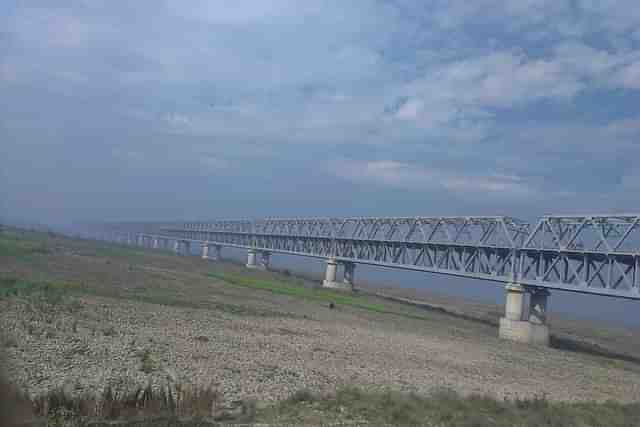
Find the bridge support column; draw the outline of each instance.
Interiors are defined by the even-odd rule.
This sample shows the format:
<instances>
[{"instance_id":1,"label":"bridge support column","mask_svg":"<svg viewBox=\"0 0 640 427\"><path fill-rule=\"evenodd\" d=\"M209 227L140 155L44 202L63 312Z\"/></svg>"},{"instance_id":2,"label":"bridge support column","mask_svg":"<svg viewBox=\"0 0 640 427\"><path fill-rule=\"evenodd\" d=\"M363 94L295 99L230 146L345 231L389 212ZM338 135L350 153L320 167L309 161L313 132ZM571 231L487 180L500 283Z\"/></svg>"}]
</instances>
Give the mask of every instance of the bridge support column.
<instances>
[{"instance_id":1,"label":"bridge support column","mask_svg":"<svg viewBox=\"0 0 640 427\"><path fill-rule=\"evenodd\" d=\"M173 250L175 254L179 255L180 253L180 241L176 240L175 242L174 240Z\"/></svg>"},{"instance_id":2,"label":"bridge support column","mask_svg":"<svg viewBox=\"0 0 640 427\"><path fill-rule=\"evenodd\" d=\"M153 241L153 249L158 249L159 247L159 240L156 238L154 238Z\"/></svg>"},{"instance_id":3,"label":"bridge support column","mask_svg":"<svg viewBox=\"0 0 640 427\"><path fill-rule=\"evenodd\" d=\"M505 317L500 318L499 331L499 336L504 339L531 344L545 345L549 345L549 332L546 323L546 312L548 291L541 289L528 289L516 284L508 284L506 287L506 294ZM524 296L525 292L531 293L529 308L529 312L525 315L524 308Z\"/></svg>"},{"instance_id":4,"label":"bridge support column","mask_svg":"<svg viewBox=\"0 0 640 427\"><path fill-rule=\"evenodd\" d=\"M214 251L212 256L210 256L210 259L213 260L217 261L221 260L222 257L221 256L222 246L220 245L214 245L213 248Z\"/></svg>"},{"instance_id":5,"label":"bridge support column","mask_svg":"<svg viewBox=\"0 0 640 427\"><path fill-rule=\"evenodd\" d=\"M269 270L271 253L267 251L262 251L264 252L261 252L260 264L260 268L264 270Z\"/></svg>"},{"instance_id":6,"label":"bridge support column","mask_svg":"<svg viewBox=\"0 0 640 427\"><path fill-rule=\"evenodd\" d=\"M256 259L257 257L257 251L254 249L249 249L248 251L247 262L246 267L250 269L256 269L257 267Z\"/></svg>"},{"instance_id":7,"label":"bridge support column","mask_svg":"<svg viewBox=\"0 0 640 427\"><path fill-rule=\"evenodd\" d=\"M344 290L351 290L351 285L344 282L340 282L336 280L337 277L338 263L335 258L329 258L327 261L327 265L326 269L325 278L322 284L322 287L327 288L337 289Z\"/></svg>"},{"instance_id":8,"label":"bridge support column","mask_svg":"<svg viewBox=\"0 0 640 427\"><path fill-rule=\"evenodd\" d=\"M344 263L344 274L343 283L351 290L353 290L354 279L355 269L355 263L351 262L348 262Z\"/></svg>"},{"instance_id":9,"label":"bridge support column","mask_svg":"<svg viewBox=\"0 0 640 427\"><path fill-rule=\"evenodd\" d=\"M208 259L209 246L206 242L201 245L202 255L201 254L202 259Z\"/></svg>"},{"instance_id":10,"label":"bridge support column","mask_svg":"<svg viewBox=\"0 0 640 427\"><path fill-rule=\"evenodd\" d=\"M546 325L547 313L547 300L551 292L543 288L538 288L536 289L531 289L530 292L529 316L529 320L532 324L541 325Z\"/></svg>"}]
</instances>

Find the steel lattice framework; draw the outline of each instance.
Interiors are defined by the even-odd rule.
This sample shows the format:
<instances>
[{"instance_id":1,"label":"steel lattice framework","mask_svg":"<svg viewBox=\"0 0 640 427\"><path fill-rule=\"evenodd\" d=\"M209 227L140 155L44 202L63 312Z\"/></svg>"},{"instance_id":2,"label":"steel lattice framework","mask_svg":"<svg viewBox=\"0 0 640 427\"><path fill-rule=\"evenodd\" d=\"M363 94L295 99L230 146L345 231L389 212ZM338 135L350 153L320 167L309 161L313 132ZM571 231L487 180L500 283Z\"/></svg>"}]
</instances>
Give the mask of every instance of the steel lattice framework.
<instances>
[{"instance_id":1,"label":"steel lattice framework","mask_svg":"<svg viewBox=\"0 0 640 427\"><path fill-rule=\"evenodd\" d=\"M186 223L181 227L163 229L166 237L290 254L324 258L334 258L339 261L415 270L536 287L549 288L634 299L640 299L640 215L587 215L583 216L544 216L534 225L511 217L497 216L469 217L320 218L237 220L215 221L203 223Z\"/></svg>"}]
</instances>

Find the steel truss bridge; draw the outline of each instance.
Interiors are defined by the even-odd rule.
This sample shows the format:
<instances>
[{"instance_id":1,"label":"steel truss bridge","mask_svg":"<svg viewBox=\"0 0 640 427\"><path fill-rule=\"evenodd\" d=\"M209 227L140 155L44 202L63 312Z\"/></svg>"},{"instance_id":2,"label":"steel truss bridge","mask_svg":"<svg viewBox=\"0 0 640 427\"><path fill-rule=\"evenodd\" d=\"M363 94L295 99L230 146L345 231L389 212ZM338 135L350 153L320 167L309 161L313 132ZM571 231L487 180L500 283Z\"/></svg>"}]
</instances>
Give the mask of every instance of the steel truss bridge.
<instances>
[{"instance_id":1,"label":"steel truss bridge","mask_svg":"<svg viewBox=\"0 0 640 427\"><path fill-rule=\"evenodd\" d=\"M640 215L585 215L581 216L544 216L533 224L510 217L500 216L460 217L321 218L230 220L186 223L182 226L163 228L160 233L144 236L213 245L237 247L270 253L278 253L337 260L342 263L356 263L450 275L506 283L514 283L533 289L545 288L640 300Z\"/></svg>"}]
</instances>

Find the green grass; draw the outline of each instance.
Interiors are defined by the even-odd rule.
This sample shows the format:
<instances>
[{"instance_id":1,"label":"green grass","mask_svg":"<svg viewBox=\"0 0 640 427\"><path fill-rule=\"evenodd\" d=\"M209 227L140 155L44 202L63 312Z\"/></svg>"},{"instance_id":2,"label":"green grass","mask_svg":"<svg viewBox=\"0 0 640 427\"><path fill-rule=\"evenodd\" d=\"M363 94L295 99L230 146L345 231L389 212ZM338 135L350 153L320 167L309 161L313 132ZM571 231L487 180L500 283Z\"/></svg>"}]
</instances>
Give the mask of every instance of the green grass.
<instances>
[{"instance_id":1,"label":"green grass","mask_svg":"<svg viewBox=\"0 0 640 427\"><path fill-rule=\"evenodd\" d=\"M34 254L47 254L52 253L45 240L40 239L27 239L12 233L5 233L0 236L0 257L17 257Z\"/></svg>"},{"instance_id":2,"label":"green grass","mask_svg":"<svg viewBox=\"0 0 640 427\"><path fill-rule=\"evenodd\" d=\"M19 278L9 274L0 274L0 299L15 297L23 299L36 300L53 304L59 304L68 302L69 297L78 293L82 289L81 285L68 282L40 281L36 281Z\"/></svg>"},{"instance_id":3,"label":"green grass","mask_svg":"<svg viewBox=\"0 0 640 427\"><path fill-rule=\"evenodd\" d=\"M12 386L0 383L0 392L11 405L7 412L19 405L25 414L31 412L40 419L47 417L51 425L134 425L143 426L166 425L221 425L215 422L238 423L254 423L270 425L346 425L462 427L636 427L640 418L640 404L621 404L613 402L553 403L542 397L522 400L500 401L484 396L461 397L453 391L444 390L428 395L390 391L367 391L354 387L346 387L330 395L321 396L304 390L294 394L289 398L262 409L256 409L255 401L245 400L240 402L240 410L231 412L222 405L223 396L214 388L191 389L180 384L173 385L172 390L161 387L154 389L150 385L134 390L128 395L116 395L107 384L99 397L93 395L71 397L58 388L31 401L27 396L16 391L2 392ZM140 356L152 358L147 351ZM152 366L147 369L152 372L156 367ZM180 404L175 398L181 395Z\"/></svg>"},{"instance_id":4,"label":"green grass","mask_svg":"<svg viewBox=\"0 0 640 427\"><path fill-rule=\"evenodd\" d=\"M125 258L127 259L148 257L150 253L143 250L118 245L114 243L106 246L92 242L91 245L82 246L78 251L78 255L110 258Z\"/></svg>"},{"instance_id":5,"label":"green grass","mask_svg":"<svg viewBox=\"0 0 640 427\"><path fill-rule=\"evenodd\" d=\"M277 294L300 298L313 301L325 302L327 303L332 302L337 305L349 306L381 313L387 313L388 309L382 304L366 302L362 298L326 289L308 288L300 284L287 283L283 281L272 280L244 275L222 272L207 273L207 276L217 279L227 284L235 286L267 291Z\"/></svg>"},{"instance_id":6,"label":"green grass","mask_svg":"<svg viewBox=\"0 0 640 427\"><path fill-rule=\"evenodd\" d=\"M621 404L613 402L599 403L552 403L542 397L524 400L500 401L484 396L461 397L453 391L444 390L427 396L389 391L373 392L350 387L338 391L335 395L321 397L309 392L298 392L288 399L260 412L257 418L261 422L296 425L311 424L315 422L372 422L378 425L402 425L478 427L488 426L505 427L519 426L578 427L597 427L635 426L640 418L640 404Z\"/></svg>"},{"instance_id":7,"label":"green grass","mask_svg":"<svg viewBox=\"0 0 640 427\"><path fill-rule=\"evenodd\" d=\"M433 320L435 316L441 316L446 314L435 313L404 304L386 304L368 301L372 296L352 294L323 288L305 287L301 281L295 281L287 277L275 280L256 276L248 272L239 274L219 271L205 273L209 277L214 278L225 284L245 288L261 290L297 298L324 303L333 303L337 306L346 306L377 313L394 315L417 320Z\"/></svg>"}]
</instances>

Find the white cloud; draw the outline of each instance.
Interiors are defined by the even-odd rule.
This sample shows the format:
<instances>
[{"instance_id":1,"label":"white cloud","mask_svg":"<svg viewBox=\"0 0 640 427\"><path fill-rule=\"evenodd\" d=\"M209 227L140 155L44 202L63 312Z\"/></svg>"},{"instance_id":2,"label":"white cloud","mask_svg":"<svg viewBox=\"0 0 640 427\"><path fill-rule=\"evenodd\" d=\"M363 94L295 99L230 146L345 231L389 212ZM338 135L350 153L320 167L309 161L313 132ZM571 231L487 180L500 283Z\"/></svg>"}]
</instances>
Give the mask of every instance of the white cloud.
<instances>
[{"instance_id":1,"label":"white cloud","mask_svg":"<svg viewBox=\"0 0 640 427\"><path fill-rule=\"evenodd\" d=\"M389 160L365 161L340 159L330 162L327 170L334 175L350 181L364 183L371 183L410 190L431 190L435 188L462 193L470 193L475 192L512 197L524 197L533 193L533 189L520 177L513 175L491 172L473 175L458 171L445 170L428 168L413 164Z\"/></svg>"},{"instance_id":2,"label":"white cloud","mask_svg":"<svg viewBox=\"0 0 640 427\"><path fill-rule=\"evenodd\" d=\"M616 74L614 78L614 83L618 83L618 85L626 88L635 89L640 89L640 59L634 63L629 64L620 69Z\"/></svg>"},{"instance_id":3,"label":"white cloud","mask_svg":"<svg viewBox=\"0 0 640 427\"><path fill-rule=\"evenodd\" d=\"M636 118L632 118L614 121L608 124L606 128L607 133L613 136L625 138L636 137L640 137L640 117Z\"/></svg>"},{"instance_id":4,"label":"white cloud","mask_svg":"<svg viewBox=\"0 0 640 427\"><path fill-rule=\"evenodd\" d=\"M578 42L566 42L555 45L550 56L545 58L532 57L521 52L511 51L502 51L455 61L432 67L424 72L424 76L409 83L400 92L407 100L394 111L394 117L401 120L412 121L418 126L428 129L448 129L455 130L461 121L481 126L488 125L492 116L492 109L499 108L507 109L529 104L542 99L561 101L570 99L582 91L597 88L619 88L640 89L640 51L612 53L602 50L598 50Z\"/></svg>"},{"instance_id":5,"label":"white cloud","mask_svg":"<svg viewBox=\"0 0 640 427\"><path fill-rule=\"evenodd\" d=\"M419 99L410 99L402 105L400 107L396 113L396 117L402 120L416 120L423 111L424 107L424 103Z\"/></svg>"},{"instance_id":6,"label":"white cloud","mask_svg":"<svg viewBox=\"0 0 640 427\"><path fill-rule=\"evenodd\" d=\"M20 73L15 65L5 60L6 61L0 61L0 82L4 83L8 83L17 82L19 78Z\"/></svg>"},{"instance_id":7,"label":"white cloud","mask_svg":"<svg viewBox=\"0 0 640 427\"><path fill-rule=\"evenodd\" d=\"M231 167L230 162L224 159L210 156L206 156L202 158L201 157L200 161L205 170L209 172L218 172L229 169Z\"/></svg>"},{"instance_id":8,"label":"white cloud","mask_svg":"<svg viewBox=\"0 0 640 427\"><path fill-rule=\"evenodd\" d=\"M20 39L35 45L44 44L53 49L66 48L76 48L83 47L89 42L92 30L91 25L80 18L72 14L60 13L53 13L45 9L31 8L23 8L17 13L10 27L11 32Z\"/></svg>"},{"instance_id":9,"label":"white cloud","mask_svg":"<svg viewBox=\"0 0 640 427\"><path fill-rule=\"evenodd\" d=\"M187 4L179 0L168 0L166 4L169 11L176 15L195 20L201 20L216 24L239 25L247 25L280 17L298 14L308 14L318 9L319 2L307 2L301 3L294 0L266 0L262 1L248 0L192 0Z\"/></svg>"}]
</instances>

